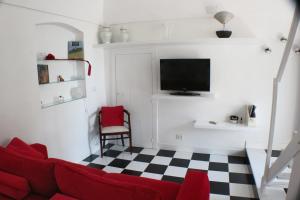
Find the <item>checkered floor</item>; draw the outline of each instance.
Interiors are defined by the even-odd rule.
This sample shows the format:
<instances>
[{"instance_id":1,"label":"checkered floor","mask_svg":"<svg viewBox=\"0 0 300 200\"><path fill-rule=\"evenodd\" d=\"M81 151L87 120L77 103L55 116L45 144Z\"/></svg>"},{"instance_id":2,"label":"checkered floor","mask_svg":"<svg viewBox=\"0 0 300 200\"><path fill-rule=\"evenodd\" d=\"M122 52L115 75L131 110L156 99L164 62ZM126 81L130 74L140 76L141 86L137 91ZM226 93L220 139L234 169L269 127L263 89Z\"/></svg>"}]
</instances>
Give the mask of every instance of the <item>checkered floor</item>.
<instances>
[{"instance_id":1,"label":"checkered floor","mask_svg":"<svg viewBox=\"0 0 300 200\"><path fill-rule=\"evenodd\" d=\"M181 183L184 179L186 173L188 169L197 169L207 172L210 180L211 190L210 200L253 200L258 199L253 176L251 172L248 159L245 157L229 156L208 154L183 152L176 151L147 149L134 146L132 155L130 154L128 149L124 147L110 144L107 144L105 150L104 157L102 158L97 155L91 155L82 161L82 163L91 167L102 169L108 172L120 173L151 178L161 180L172 181Z\"/></svg>"}]
</instances>

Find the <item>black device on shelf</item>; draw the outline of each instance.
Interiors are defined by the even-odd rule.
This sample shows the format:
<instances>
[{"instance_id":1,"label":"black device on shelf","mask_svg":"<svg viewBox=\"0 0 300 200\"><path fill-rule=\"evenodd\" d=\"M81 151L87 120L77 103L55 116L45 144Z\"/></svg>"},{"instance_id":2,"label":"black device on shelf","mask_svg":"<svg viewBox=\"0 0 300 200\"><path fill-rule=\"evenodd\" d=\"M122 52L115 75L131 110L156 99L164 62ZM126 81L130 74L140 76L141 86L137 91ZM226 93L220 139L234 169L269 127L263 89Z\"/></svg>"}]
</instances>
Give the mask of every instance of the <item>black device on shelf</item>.
<instances>
[{"instance_id":1,"label":"black device on shelf","mask_svg":"<svg viewBox=\"0 0 300 200\"><path fill-rule=\"evenodd\" d=\"M160 59L160 80L161 90L176 91L170 94L177 95L196 96L201 94L195 92L210 92L210 59Z\"/></svg>"}]
</instances>

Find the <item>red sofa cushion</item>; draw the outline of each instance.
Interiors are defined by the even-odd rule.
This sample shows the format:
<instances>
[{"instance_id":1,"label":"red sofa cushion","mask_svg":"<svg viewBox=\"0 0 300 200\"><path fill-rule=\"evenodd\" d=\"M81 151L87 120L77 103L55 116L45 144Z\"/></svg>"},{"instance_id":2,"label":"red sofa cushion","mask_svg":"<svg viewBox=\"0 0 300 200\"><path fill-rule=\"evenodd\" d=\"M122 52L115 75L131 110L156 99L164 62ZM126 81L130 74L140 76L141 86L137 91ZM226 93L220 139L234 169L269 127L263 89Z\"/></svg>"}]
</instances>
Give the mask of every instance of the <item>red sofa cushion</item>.
<instances>
[{"instance_id":1,"label":"red sofa cushion","mask_svg":"<svg viewBox=\"0 0 300 200\"><path fill-rule=\"evenodd\" d=\"M178 195L176 199L177 200L189 200L193 199L194 200L209 200L210 189L210 185L208 177L206 173L196 170L189 170L186 175L185 179L181 187Z\"/></svg>"},{"instance_id":2,"label":"red sofa cushion","mask_svg":"<svg viewBox=\"0 0 300 200\"><path fill-rule=\"evenodd\" d=\"M64 160L54 158L50 158L49 160L55 163L62 163L60 164L70 165L76 168L78 168L82 170L85 170L87 174L88 173L89 173L100 176L100 177L108 173L105 172L105 171L98 169L93 168L79 164L72 163Z\"/></svg>"},{"instance_id":3,"label":"red sofa cushion","mask_svg":"<svg viewBox=\"0 0 300 200\"><path fill-rule=\"evenodd\" d=\"M30 190L29 184L25 178L20 177L0 171L0 193L7 196L17 200L22 199L29 194Z\"/></svg>"},{"instance_id":4,"label":"red sofa cushion","mask_svg":"<svg viewBox=\"0 0 300 200\"><path fill-rule=\"evenodd\" d=\"M122 199L123 200L161 200L157 192L152 190L145 187L137 187L134 185L126 184L115 181L108 179L103 178L88 172L86 170L80 169L71 165L67 165L62 163L56 163L55 170L55 174L56 178L60 191L64 194L77 198L81 200L97 200L101 199L118 200Z\"/></svg>"},{"instance_id":5,"label":"red sofa cushion","mask_svg":"<svg viewBox=\"0 0 300 200\"><path fill-rule=\"evenodd\" d=\"M12 198L5 196L1 194L0 195L0 199L3 200L14 200Z\"/></svg>"},{"instance_id":6,"label":"red sofa cushion","mask_svg":"<svg viewBox=\"0 0 300 200\"><path fill-rule=\"evenodd\" d=\"M62 194L58 194L58 193L54 195L50 200L79 200Z\"/></svg>"},{"instance_id":7,"label":"red sofa cushion","mask_svg":"<svg viewBox=\"0 0 300 200\"><path fill-rule=\"evenodd\" d=\"M36 194L30 194L30 195L23 199L26 200L48 200L50 199Z\"/></svg>"},{"instance_id":8,"label":"red sofa cushion","mask_svg":"<svg viewBox=\"0 0 300 200\"><path fill-rule=\"evenodd\" d=\"M177 195L180 188L180 184L174 183L173 182L161 181L147 178L132 176L127 175L123 174L109 173L105 175L104 176L104 177L112 180L116 180L121 182L134 184L138 185L142 185L150 188L154 190L159 192L160 195L162 200L175 200Z\"/></svg>"},{"instance_id":9,"label":"red sofa cushion","mask_svg":"<svg viewBox=\"0 0 300 200\"><path fill-rule=\"evenodd\" d=\"M123 126L124 124L124 110L123 106L118 106L114 107L102 107L101 110L102 111L101 118L101 124L103 127L114 126Z\"/></svg>"},{"instance_id":10,"label":"red sofa cushion","mask_svg":"<svg viewBox=\"0 0 300 200\"><path fill-rule=\"evenodd\" d=\"M20 154L35 158L40 159L46 159L44 155L36 150L32 147L20 139L15 137L16 138L13 138L7 146L7 149L14 151Z\"/></svg>"},{"instance_id":11,"label":"red sofa cushion","mask_svg":"<svg viewBox=\"0 0 300 200\"><path fill-rule=\"evenodd\" d=\"M46 160L36 159L24 156L4 148L0 147L0 170L19 176L24 177L29 183L33 192L44 196L49 197L53 196L57 191L57 187L54 175L54 163Z\"/></svg>"},{"instance_id":12,"label":"red sofa cushion","mask_svg":"<svg viewBox=\"0 0 300 200\"><path fill-rule=\"evenodd\" d=\"M47 147L44 145L42 144L37 143L29 145L37 151L41 153L42 155L43 153L44 158L47 159L48 159L48 154Z\"/></svg>"}]
</instances>

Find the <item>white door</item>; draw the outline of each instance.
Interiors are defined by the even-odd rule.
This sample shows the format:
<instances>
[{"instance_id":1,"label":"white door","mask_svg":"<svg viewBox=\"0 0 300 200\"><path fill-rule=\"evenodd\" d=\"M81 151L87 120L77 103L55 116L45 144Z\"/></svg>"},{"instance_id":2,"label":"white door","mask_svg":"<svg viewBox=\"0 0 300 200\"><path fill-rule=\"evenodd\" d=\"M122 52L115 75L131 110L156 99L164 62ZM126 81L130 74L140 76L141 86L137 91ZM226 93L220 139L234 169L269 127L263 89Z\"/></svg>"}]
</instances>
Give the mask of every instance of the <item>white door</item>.
<instances>
[{"instance_id":1,"label":"white door","mask_svg":"<svg viewBox=\"0 0 300 200\"><path fill-rule=\"evenodd\" d=\"M119 105L124 105L126 109L130 112L131 116L132 133L133 141L133 146L139 146L147 148L152 148L152 104L151 100L152 94L152 53L135 53L133 54L117 54L115 58L116 86L116 103Z\"/></svg>"}]
</instances>

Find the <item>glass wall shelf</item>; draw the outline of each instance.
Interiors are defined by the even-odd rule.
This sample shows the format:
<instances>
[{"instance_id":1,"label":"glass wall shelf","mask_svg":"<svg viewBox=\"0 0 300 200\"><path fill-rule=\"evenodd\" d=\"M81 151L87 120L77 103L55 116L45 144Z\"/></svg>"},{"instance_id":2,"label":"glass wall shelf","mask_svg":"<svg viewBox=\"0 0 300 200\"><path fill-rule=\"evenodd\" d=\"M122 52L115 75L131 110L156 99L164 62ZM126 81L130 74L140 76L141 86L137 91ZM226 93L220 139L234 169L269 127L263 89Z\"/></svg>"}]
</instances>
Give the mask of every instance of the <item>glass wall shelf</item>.
<instances>
[{"instance_id":1,"label":"glass wall shelf","mask_svg":"<svg viewBox=\"0 0 300 200\"><path fill-rule=\"evenodd\" d=\"M42 109L48 108L54 106L67 103L70 102L76 101L77 100L84 99L87 97L85 96L78 98L65 99L64 101L59 102L55 102L44 104L41 105Z\"/></svg>"},{"instance_id":2,"label":"glass wall shelf","mask_svg":"<svg viewBox=\"0 0 300 200\"><path fill-rule=\"evenodd\" d=\"M48 85L57 84L61 84L70 82L79 81L83 81L86 79L82 78L77 78L79 79L73 79L62 81L52 81L48 83L38 84L41 86Z\"/></svg>"}]
</instances>

